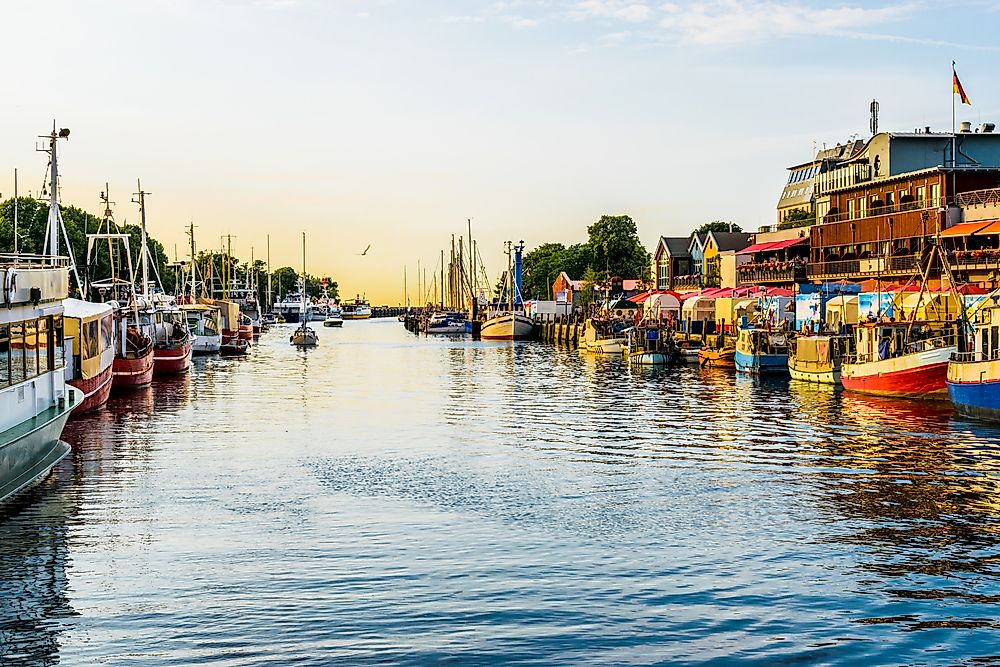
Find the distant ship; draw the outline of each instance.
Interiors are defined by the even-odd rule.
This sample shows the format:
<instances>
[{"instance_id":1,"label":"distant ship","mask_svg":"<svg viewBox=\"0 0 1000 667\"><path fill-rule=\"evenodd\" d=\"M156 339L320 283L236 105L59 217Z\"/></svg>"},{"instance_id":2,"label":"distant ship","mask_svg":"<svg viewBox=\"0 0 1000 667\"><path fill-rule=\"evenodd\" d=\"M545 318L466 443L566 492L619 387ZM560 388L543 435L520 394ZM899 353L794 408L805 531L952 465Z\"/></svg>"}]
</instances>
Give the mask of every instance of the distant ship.
<instances>
[{"instance_id":1,"label":"distant ship","mask_svg":"<svg viewBox=\"0 0 1000 667\"><path fill-rule=\"evenodd\" d=\"M371 308L368 302L359 296L353 300L343 302L341 309L342 311L342 318L345 320L352 320L367 319L371 317Z\"/></svg>"}]
</instances>

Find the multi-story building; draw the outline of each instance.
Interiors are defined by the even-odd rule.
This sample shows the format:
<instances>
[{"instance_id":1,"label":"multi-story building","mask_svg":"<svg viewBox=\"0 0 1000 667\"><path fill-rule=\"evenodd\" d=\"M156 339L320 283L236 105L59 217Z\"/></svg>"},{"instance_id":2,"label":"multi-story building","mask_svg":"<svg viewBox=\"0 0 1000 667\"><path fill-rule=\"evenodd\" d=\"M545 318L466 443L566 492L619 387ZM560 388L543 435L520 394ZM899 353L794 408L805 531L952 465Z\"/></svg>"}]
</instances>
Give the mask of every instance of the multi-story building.
<instances>
[{"instance_id":1,"label":"multi-story building","mask_svg":"<svg viewBox=\"0 0 1000 667\"><path fill-rule=\"evenodd\" d=\"M864 146L865 142L861 140L851 140L844 144L838 144L832 148L825 148L817 152L812 161L788 167L788 178L777 205L777 224L782 224L791 212L799 210L812 214L814 218L826 212L822 210L823 199L816 197L815 186L820 176L844 161L853 158Z\"/></svg>"},{"instance_id":2,"label":"multi-story building","mask_svg":"<svg viewBox=\"0 0 1000 667\"><path fill-rule=\"evenodd\" d=\"M701 272L703 287L736 287L736 268L737 264L736 253L752 244L752 235L744 232L720 232L710 231L706 236L703 247L703 264Z\"/></svg>"},{"instance_id":3,"label":"multi-story building","mask_svg":"<svg viewBox=\"0 0 1000 667\"><path fill-rule=\"evenodd\" d=\"M653 254L652 273L655 281L656 289L665 290L676 288L682 276L686 279L693 275L690 249L690 237L661 237Z\"/></svg>"},{"instance_id":4,"label":"multi-story building","mask_svg":"<svg viewBox=\"0 0 1000 667\"><path fill-rule=\"evenodd\" d=\"M925 131L909 133L881 133L874 136L852 157L819 174L814 189L814 197L827 200L817 224L810 228L810 260L807 277L814 281L912 275L918 266L918 259L930 238L963 221L962 193L1000 188L1000 135L992 133L992 125L984 124L976 133L963 123L963 131L955 134Z\"/></svg>"}]
</instances>

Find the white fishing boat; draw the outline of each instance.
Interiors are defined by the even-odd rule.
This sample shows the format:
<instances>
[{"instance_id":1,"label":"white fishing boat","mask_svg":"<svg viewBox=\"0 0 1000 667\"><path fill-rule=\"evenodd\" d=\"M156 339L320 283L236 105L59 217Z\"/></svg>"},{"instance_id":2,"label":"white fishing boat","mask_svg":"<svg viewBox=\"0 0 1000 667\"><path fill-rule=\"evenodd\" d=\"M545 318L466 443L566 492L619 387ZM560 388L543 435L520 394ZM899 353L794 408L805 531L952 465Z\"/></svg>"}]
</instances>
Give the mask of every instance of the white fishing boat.
<instances>
[{"instance_id":1,"label":"white fishing boat","mask_svg":"<svg viewBox=\"0 0 1000 667\"><path fill-rule=\"evenodd\" d=\"M68 297L68 264L64 258L36 255L8 254L0 256L4 308L0 308L0 502L4 502L46 477L55 465L70 452L70 446L59 439L71 411L83 402L83 393L66 383L66 376L73 373L66 365L72 341L63 339L63 301Z\"/></svg>"},{"instance_id":2,"label":"white fishing boat","mask_svg":"<svg viewBox=\"0 0 1000 667\"><path fill-rule=\"evenodd\" d=\"M522 340L530 338L534 332L534 321L523 312L523 301L521 293L521 257L523 250L523 241L515 247L509 240L506 244L506 253L508 257L508 269L503 278L501 298L482 325L480 335L482 340ZM507 303L503 303L503 294L507 295Z\"/></svg>"},{"instance_id":3,"label":"white fishing boat","mask_svg":"<svg viewBox=\"0 0 1000 667\"><path fill-rule=\"evenodd\" d=\"M584 325L583 346L585 351L598 354L607 354L622 355L625 348L627 338L625 332L627 326L624 321L588 318Z\"/></svg>"},{"instance_id":4,"label":"white fishing boat","mask_svg":"<svg viewBox=\"0 0 1000 667\"><path fill-rule=\"evenodd\" d=\"M188 325L193 338L193 353L202 355L207 354L213 354L219 352L222 345L222 332L221 328L219 310L206 304L199 303L179 306L186 316Z\"/></svg>"},{"instance_id":5,"label":"white fishing boat","mask_svg":"<svg viewBox=\"0 0 1000 667\"><path fill-rule=\"evenodd\" d=\"M434 312L428 319L425 326L425 333L430 334L463 335L466 333L466 321L465 317L462 313L450 311Z\"/></svg>"},{"instance_id":6,"label":"white fishing boat","mask_svg":"<svg viewBox=\"0 0 1000 667\"><path fill-rule=\"evenodd\" d=\"M309 320L307 315L301 319L299 326L290 337L290 343L295 346L300 347L314 347L318 345L318 337L316 333L308 324ZM303 241L303 261L302 284L304 288L306 281L306 236L304 231L302 235ZM301 290L301 308L300 312L308 314L305 290Z\"/></svg>"}]
</instances>

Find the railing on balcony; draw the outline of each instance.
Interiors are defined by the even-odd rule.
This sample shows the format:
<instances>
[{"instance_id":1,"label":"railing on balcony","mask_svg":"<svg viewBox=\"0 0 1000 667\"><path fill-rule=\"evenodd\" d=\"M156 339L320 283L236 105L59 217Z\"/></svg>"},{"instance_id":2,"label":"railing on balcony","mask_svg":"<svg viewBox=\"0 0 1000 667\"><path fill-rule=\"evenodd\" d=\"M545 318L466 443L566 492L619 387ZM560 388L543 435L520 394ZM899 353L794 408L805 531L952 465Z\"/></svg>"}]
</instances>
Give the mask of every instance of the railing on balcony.
<instances>
[{"instance_id":1,"label":"railing on balcony","mask_svg":"<svg viewBox=\"0 0 1000 667\"><path fill-rule=\"evenodd\" d=\"M745 267L737 267L737 282L742 285L757 285L769 283L797 283L806 281L806 265L794 266L786 268L768 268L760 267L744 268Z\"/></svg>"},{"instance_id":2,"label":"railing on balcony","mask_svg":"<svg viewBox=\"0 0 1000 667\"><path fill-rule=\"evenodd\" d=\"M854 211L853 218L850 211L827 214L822 217L821 222L825 224L848 221L857 221L865 219L911 211L934 210L946 205L945 197L932 199L926 198L924 200L867 208L863 217L860 211Z\"/></svg>"},{"instance_id":3,"label":"railing on balcony","mask_svg":"<svg viewBox=\"0 0 1000 667\"><path fill-rule=\"evenodd\" d=\"M956 196L959 206L964 207L979 205L1000 205L1000 188L985 189L960 193Z\"/></svg>"},{"instance_id":4,"label":"railing on balcony","mask_svg":"<svg viewBox=\"0 0 1000 667\"><path fill-rule=\"evenodd\" d=\"M808 266L808 276L813 277L841 277L912 274L917 271L918 259L916 255L905 255L890 257L875 257L871 258L813 263Z\"/></svg>"},{"instance_id":5,"label":"railing on balcony","mask_svg":"<svg viewBox=\"0 0 1000 667\"><path fill-rule=\"evenodd\" d=\"M949 258L953 266L963 267L976 266L990 267L995 268L1000 266L1000 249L980 249L978 250L959 250L949 254Z\"/></svg>"}]
</instances>

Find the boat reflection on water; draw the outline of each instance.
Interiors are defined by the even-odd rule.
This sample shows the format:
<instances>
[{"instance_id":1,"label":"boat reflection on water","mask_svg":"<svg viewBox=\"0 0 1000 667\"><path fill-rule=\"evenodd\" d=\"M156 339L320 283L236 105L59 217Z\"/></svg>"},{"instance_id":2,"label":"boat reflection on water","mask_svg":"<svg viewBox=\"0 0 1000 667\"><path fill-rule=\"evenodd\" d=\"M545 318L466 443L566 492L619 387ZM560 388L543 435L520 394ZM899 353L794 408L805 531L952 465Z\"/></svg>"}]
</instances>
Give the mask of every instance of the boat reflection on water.
<instances>
[{"instance_id":1,"label":"boat reflection on water","mask_svg":"<svg viewBox=\"0 0 1000 667\"><path fill-rule=\"evenodd\" d=\"M69 561L67 540L69 516L75 512L71 494L57 492L69 468L68 460L59 465L49 478L11 503L0 508L0 665L56 665L60 660L60 637L65 629L62 620L76 615L67 596L67 565Z\"/></svg>"}]
</instances>

